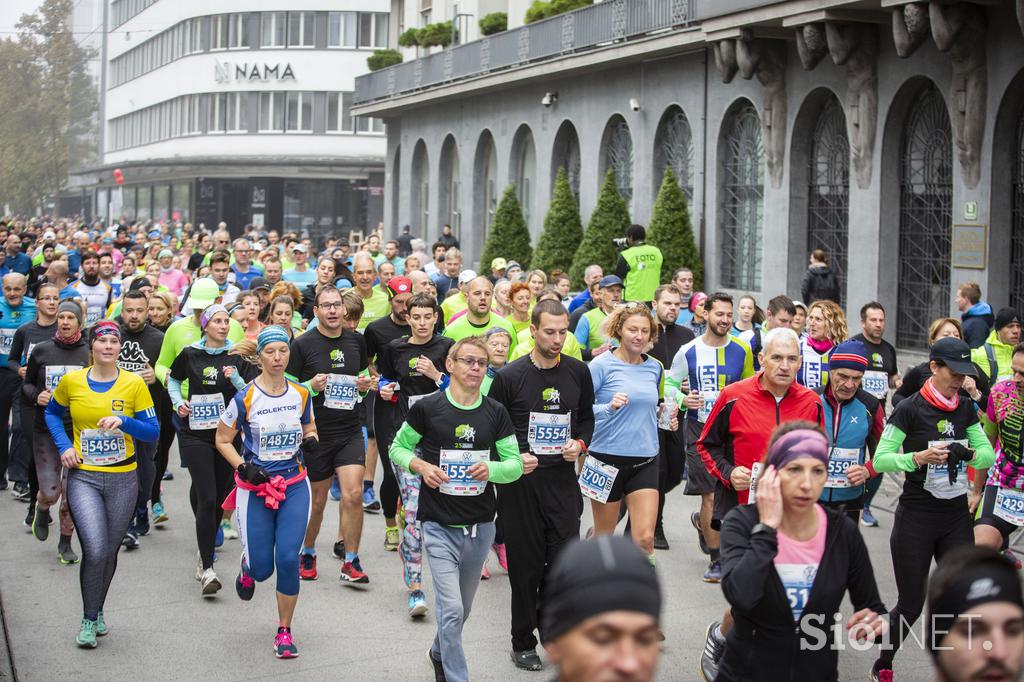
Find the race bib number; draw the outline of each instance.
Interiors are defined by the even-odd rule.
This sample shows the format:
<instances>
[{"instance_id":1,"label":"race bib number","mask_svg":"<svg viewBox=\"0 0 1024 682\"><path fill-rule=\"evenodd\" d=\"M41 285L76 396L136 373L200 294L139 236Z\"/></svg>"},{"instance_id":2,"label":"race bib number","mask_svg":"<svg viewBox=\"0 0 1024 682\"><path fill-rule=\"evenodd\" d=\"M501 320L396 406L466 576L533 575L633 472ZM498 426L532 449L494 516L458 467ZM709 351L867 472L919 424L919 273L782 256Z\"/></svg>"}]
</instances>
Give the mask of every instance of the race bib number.
<instances>
[{"instance_id":1,"label":"race bib number","mask_svg":"<svg viewBox=\"0 0 1024 682\"><path fill-rule=\"evenodd\" d=\"M261 460L268 461L285 461L294 457L300 445L302 437L302 432L300 428L283 424L272 428L262 429L259 438L257 457Z\"/></svg>"},{"instance_id":2,"label":"race bib number","mask_svg":"<svg viewBox=\"0 0 1024 682\"><path fill-rule=\"evenodd\" d=\"M528 441L531 452L537 455L560 455L563 447L569 439L571 415L567 413L563 414L530 412L528 426Z\"/></svg>"},{"instance_id":3,"label":"race bib number","mask_svg":"<svg viewBox=\"0 0 1024 682\"><path fill-rule=\"evenodd\" d=\"M756 504L757 483L763 468L763 462L754 462L751 467L751 479L748 494L748 504Z\"/></svg>"},{"instance_id":4,"label":"race bib number","mask_svg":"<svg viewBox=\"0 0 1024 682\"><path fill-rule=\"evenodd\" d=\"M440 454L440 467L450 480L440 486L439 491L444 494L456 496L478 496L486 490L487 481L478 481L469 475L469 469L476 463L489 461L489 450L453 450L441 449Z\"/></svg>"},{"instance_id":5,"label":"race bib number","mask_svg":"<svg viewBox=\"0 0 1024 682\"><path fill-rule=\"evenodd\" d=\"M16 329L0 329L0 354L9 355L13 344L13 340Z\"/></svg>"},{"instance_id":6,"label":"race bib number","mask_svg":"<svg viewBox=\"0 0 1024 682\"><path fill-rule=\"evenodd\" d=\"M207 430L216 428L224 408L224 402L222 393L215 394L197 395L190 396L189 428L193 430Z\"/></svg>"},{"instance_id":7,"label":"race bib number","mask_svg":"<svg viewBox=\"0 0 1024 682\"><path fill-rule=\"evenodd\" d=\"M50 365L45 367L45 377L44 382L46 390L52 392L57 386L62 377L68 373L83 368L80 366L56 365Z\"/></svg>"},{"instance_id":8,"label":"race bib number","mask_svg":"<svg viewBox=\"0 0 1024 682\"><path fill-rule=\"evenodd\" d=\"M808 388L813 389L820 387L822 382L821 362L817 359L811 359L806 356L803 359L803 366L804 386Z\"/></svg>"},{"instance_id":9,"label":"race bib number","mask_svg":"<svg viewBox=\"0 0 1024 682\"><path fill-rule=\"evenodd\" d=\"M829 458L828 465L828 475L826 483L826 487L833 488L849 488L851 485L847 477L847 471L850 466L859 464L860 450L851 448L832 448Z\"/></svg>"},{"instance_id":10,"label":"race bib number","mask_svg":"<svg viewBox=\"0 0 1024 682\"><path fill-rule=\"evenodd\" d=\"M88 307L86 313L86 325L91 326L103 317L104 310L101 308Z\"/></svg>"},{"instance_id":11,"label":"race bib number","mask_svg":"<svg viewBox=\"0 0 1024 682\"><path fill-rule=\"evenodd\" d=\"M356 376L329 373L324 391L324 407L331 409L352 410L355 406L357 399Z\"/></svg>"},{"instance_id":12,"label":"race bib number","mask_svg":"<svg viewBox=\"0 0 1024 682\"><path fill-rule=\"evenodd\" d=\"M600 461L591 455L584 459L584 465L578 480L581 491L584 496L601 503L607 503L613 485L619 470L614 466Z\"/></svg>"},{"instance_id":13,"label":"race bib number","mask_svg":"<svg viewBox=\"0 0 1024 682\"><path fill-rule=\"evenodd\" d=\"M776 564L775 567L783 586L795 622L799 622L808 600L818 568L818 564Z\"/></svg>"},{"instance_id":14,"label":"race bib number","mask_svg":"<svg viewBox=\"0 0 1024 682\"><path fill-rule=\"evenodd\" d=\"M888 376L885 372L874 370L864 372L862 383L862 388L869 394L878 399L885 399L887 395L889 384Z\"/></svg>"},{"instance_id":15,"label":"race bib number","mask_svg":"<svg viewBox=\"0 0 1024 682\"><path fill-rule=\"evenodd\" d=\"M702 423L706 422L717 400L719 393L718 389L705 389L701 391L702 404L697 413L697 420Z\"/></svg>"},{"instance_id":16,"label":"race bib number","mask_svg":"<svg viewBox=\"0 0 1024 682\"><path fill-rule=\"evenodd\" d=\"M933 496L940 499L952 499L967 494L969 482L967 478L965 461L958 464L958 473L957 480L951 485L948 480L949 470L947 464L928 464L926 478L923 488ZM957 442L965 447L969 445L966 439L954 441L929 441L928 448L935 447L946 443Z\"/></svg>"},{"instance_id":17,"label":"race bib number","mask_svg":"<svg viewBox=\"0 0 1024 682\"><path fill-rule=\"evenodd\" d=\"M113 464L126 459L126 445L124 434L118 430L94 429L83 429L80 433L80 445L82 458L85 464L95 466L103 466Z\"/></svg>"},{"instance_id":18,"label":"race bib number","mask_svg":"<svg viewBox=\"0 0 1024 682\"><path fill-rule=\"evenodd\" d=\"M999 488L996 495L993 513L998 517L1016 526L1024 526L1024 491L1016 489Z\"/></svg>"}]
</instances>

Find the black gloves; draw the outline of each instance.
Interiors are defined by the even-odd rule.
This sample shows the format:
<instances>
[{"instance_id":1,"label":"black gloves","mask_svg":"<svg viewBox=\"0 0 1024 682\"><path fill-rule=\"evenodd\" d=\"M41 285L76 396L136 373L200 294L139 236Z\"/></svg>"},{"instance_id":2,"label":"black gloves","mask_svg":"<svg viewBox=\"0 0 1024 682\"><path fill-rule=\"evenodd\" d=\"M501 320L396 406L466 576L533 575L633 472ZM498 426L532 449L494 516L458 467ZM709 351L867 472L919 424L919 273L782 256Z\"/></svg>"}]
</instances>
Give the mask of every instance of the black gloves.
<instances>
[{"instance_id":1,"label":"black gloves","mask_svg":"<svg viewBox=\"0 0 1024 682\"><path fill-rule=\"evenodd\" d=\"M300 449L304 457L310 455L315 455L319 446L319 442L317 438L311 435L304 438L301 444Z\"/></svg>"},{"instance_id":2,"label":"black gloves","mask_svg":"<svg viewBox=\"0 0 1024 682\"><path fill-rule=\"evenodd\" d=\"M948 447L947 451L948 481L950 485L956 483L958 476L960 463L966 463L972 460L974 456L974 452L968 448L957 442L951 442Z\"/></svg>"},{"instance_id":3,"label":"black gloves","mask_svg":"<svg viewBox=\"0 0 1024 682\"><path fill-rule=\"evenodd\" d=\"M268 473L263 469L252 462L243 462L236 470L240 478L250 484L256 486L268 482L269 478Z\"/></svg>"}]
</instances>

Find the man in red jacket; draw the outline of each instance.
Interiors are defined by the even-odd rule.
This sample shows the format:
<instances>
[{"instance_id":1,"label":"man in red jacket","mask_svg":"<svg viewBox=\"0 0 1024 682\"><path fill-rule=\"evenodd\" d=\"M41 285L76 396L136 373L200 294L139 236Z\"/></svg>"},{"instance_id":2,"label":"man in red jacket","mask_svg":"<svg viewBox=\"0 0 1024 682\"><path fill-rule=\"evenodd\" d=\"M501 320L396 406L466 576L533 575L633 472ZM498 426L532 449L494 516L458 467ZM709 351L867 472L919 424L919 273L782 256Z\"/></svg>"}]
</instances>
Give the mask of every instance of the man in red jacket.
<instances>
[{"instance_id":1,"label":"man in red jacket","mask_svg":"<svg viewBox=\"0 0 1024 682\"><path fill-rule=\"evenodd\" d=\"M756 481L771 434L780 423L796 420L806 420L824 427L823 410L818 394L794 382L801 363L801 355L797 335L789 328L777 328L765 333L759 360L762 370L752 377L726 386L721 392L705 424L697 444L697 449L708 472L719 480L715 493L712 527L718 530L725 515L738 504L754 503L756 496ZM705 680L715 679L725 646L725 637L733 625L732 613L727 609L722 621L709 626L699 671Z\"/></svg>"}]
</instances>

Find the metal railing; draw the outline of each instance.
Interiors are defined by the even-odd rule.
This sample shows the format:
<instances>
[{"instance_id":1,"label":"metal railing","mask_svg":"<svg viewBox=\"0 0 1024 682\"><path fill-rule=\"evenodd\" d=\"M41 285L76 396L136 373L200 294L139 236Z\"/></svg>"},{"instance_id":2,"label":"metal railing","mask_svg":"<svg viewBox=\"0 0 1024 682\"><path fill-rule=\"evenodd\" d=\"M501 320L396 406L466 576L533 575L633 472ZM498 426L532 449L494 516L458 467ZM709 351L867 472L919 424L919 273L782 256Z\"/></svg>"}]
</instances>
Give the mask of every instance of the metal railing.
<instances>
[{"instance_id":1,"label":"metal railing","mask_svg":"<svg viewBox=\"0 0 1024 682\"><path fill-rule=\"evenodd\" d=\"M599 3L438 52L428 56L358 77L355 86L354 103L358 105L442 84L465 79L631 39L662 31L689 27L696 22L698 0L607 0ZM765 0L739 0L739 4L770 4ZM708 15L723 14L718 8L713 8ZM704 0L712 7L722 0Z\"/></svg>"}]
</instances>

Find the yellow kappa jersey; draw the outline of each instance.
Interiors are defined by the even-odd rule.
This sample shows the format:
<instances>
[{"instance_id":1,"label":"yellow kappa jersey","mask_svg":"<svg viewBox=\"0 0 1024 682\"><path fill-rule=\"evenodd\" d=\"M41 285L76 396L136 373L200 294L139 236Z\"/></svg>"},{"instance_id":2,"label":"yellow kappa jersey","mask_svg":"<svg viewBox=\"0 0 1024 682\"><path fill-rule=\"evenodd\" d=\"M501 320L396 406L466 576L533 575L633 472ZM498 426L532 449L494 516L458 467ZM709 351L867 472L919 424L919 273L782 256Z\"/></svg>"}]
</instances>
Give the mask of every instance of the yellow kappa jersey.
<instances>
[{"instance_id":1,"label":"yellow kappa jersey","mask_svg":"<svg viewBox=\"0 0 1024 682\"><path fill-rule=\"evenodd\" d=\"M84 429L96 429L99 419L109 416L130 417L144 417L155 416L155 410L151 395L144 381L137 375L124 371L119 371L118 377L107 391L98 393L90 387L87 379L89 368L72 371L63 376L51 396L57 403L69 410L73 425L75 450L82 456L81 434ZM121 461L101 466L94 466L82 462L79 467L85 470L117 473L134 470L136 466L133 437L124 433L124 457Z\"/></svg>"}]
</instances>

